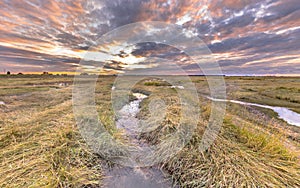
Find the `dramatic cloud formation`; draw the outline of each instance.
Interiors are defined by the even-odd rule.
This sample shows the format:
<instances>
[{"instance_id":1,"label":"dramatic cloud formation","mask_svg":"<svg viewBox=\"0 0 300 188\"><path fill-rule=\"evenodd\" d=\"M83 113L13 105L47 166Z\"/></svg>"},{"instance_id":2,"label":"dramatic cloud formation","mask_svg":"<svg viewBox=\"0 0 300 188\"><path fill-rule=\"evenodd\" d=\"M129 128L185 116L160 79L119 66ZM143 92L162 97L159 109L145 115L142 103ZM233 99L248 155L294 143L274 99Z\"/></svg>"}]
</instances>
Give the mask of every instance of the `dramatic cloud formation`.
<instances>
[{"instance_id":1,"label":"dramatic cloud formation","mask_svg":"<svg viewBox=\"0 0 300 188\"><path fill-rule=\"evenodd\" d=\"M300 5L299 0L170 0L91 0L84 1L75 0L2 0L0 4L0 68L16 72L39 72L43 71L58 72L74 72L80 60L90 46L96 45L95 41L104 34L126 24L142 21L161 21L176 24L183 27L187 33L200 37L209 47L225 74L300 74ZM150 67L145 63L148 57L167 58L166 62L180 64L184 70L194 74L198 73L194 63L182 52L169 46L151 43L137 44L133 46L125 46L121 49L115 47L123 44L112 44L100 48L98 53L90 54L90 61L95 61L95 67L103 66L99 71L112 73L117 72L122 72L127 69L144 68Z\"/></svg>"}]
</instances>

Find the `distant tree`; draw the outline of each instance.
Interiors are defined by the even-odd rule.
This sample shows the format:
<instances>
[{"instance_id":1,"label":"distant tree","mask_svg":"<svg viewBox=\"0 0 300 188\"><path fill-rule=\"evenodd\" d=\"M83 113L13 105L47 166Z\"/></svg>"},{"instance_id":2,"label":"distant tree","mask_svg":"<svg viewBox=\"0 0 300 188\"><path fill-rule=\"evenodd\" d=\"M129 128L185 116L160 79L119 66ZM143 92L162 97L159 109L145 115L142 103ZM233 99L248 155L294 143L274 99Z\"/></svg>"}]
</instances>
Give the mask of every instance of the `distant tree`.
<instances>
[{"instance_id":1,"label":"distant tree","mask_svg":"<svg viewBox=\"0 0 300 188\"><path fill-rule=\"evenodd\" d=\"M10 75L11 74L10 71L7 71L7 75Z\"/></svg>"},{"instance_id":2,"label":"distant tree","mask_svg":"<svg viewBox=\"0 0 300 188\"><path fill-rule=\"evenodd\" d=\"M41 73L44 75L48 75L50 73L46 72Z\"/></svg>"},{"instance_id":3,"label":"distant tree","mask_svg":"<svg viewBox=\"0 0 300 188\"><path fill-rule=\"evenodd\" d=\"M18 72L18 75L22 75L24 74L20 72L19 74Z\"/></svg>"},{"instance_id":4,"label":"distant tree","mask_svg":"<svg viewBox=\"0 0 300 188\"><path fill-rule=\"evenodd\" d=\"M79 74L81 75L88 75L88 73L84 72L84 73Z\"/></svg>"}]
</instances>

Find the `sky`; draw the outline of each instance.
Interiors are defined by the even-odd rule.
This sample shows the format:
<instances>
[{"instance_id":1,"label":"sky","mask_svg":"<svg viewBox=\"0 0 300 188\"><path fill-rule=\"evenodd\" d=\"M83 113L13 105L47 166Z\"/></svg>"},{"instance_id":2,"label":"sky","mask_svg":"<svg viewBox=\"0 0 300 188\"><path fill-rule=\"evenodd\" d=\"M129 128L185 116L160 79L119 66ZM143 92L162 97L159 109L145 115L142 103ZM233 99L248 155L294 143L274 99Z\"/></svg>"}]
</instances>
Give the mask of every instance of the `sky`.
<instances>
[{"instance_id":1,"label":"sky","mask_svg":"<svg viewBox=\"0 0 300 188\"><path fill-rule=\"evenodd\" d=\"M78 0L1 0L0 5L0 72L10 71L14 73L23 72L74 72L81 67L78 62L88 55L93 56L88 48L98 45L97 41L105 34L128 24L147 21L158 21L176 25L182 28L185 32L198 37L206 44L225 75L300 75L300 5L299 0L88 0L84 1ZM89 68L98 67L97 71L104 73L122 73L128 70L148 68L145 62L149 62L151 57L165 59L165 69L170 68L175 64L183 67L186 72L194 74L202 74L183 52L173 47L162 44L152 43L142 43L128 46L113 42L99 49L103 55L100 59L96 54L93 58L93 65ZM121 45L123 49L112 50Z\"/></svg>"}]
</instances>

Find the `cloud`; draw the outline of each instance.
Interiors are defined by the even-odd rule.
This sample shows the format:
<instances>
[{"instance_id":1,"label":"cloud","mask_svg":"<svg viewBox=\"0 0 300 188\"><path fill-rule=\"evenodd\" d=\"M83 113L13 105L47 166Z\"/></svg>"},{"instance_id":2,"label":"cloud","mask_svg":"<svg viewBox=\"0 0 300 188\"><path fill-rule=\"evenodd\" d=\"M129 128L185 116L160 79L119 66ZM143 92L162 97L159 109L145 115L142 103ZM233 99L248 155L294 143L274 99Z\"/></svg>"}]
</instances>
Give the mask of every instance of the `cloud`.
<instances>
[{"instance_id":1,"label":"cloud","mask_svg":"<svg viewBox=\"0 0 300 188\"><path fill-rule=\"evenodd\" d=\"M106 33L121 26L139 21L162 21L179 25L188 32L200 37L208 46L226 74L245 73L250 74L282 74L299 73L299 68L300 50L300 5L298 0L165 0L89 0L85 1L75 0L59 0L55 1L47 0L5 0L0 2L0 67L17 71L41 71L47 69L46 71L74 71L78 63L90 46L97 45L97 40ZM111 43L98 49L102 53L106 53L105 59L98 59L92 63L104 66L103 73L107 67L108 72L118 71L126 68L122 63L128 64L127 60L145 57L167 58L169 63L175 62L184 67L186 71L196 72L195 64L183 53L171 47L155 44L137 44L135 50L123 44ZM126 53L116 50L112 54L112 49L117 48L120 44L124 50L131 49ZM128 33L128 37L134 33ZM143 61L136 64L143 64ZM135 65L134 67L144 67Z\"/></svg>"}]
</instances>

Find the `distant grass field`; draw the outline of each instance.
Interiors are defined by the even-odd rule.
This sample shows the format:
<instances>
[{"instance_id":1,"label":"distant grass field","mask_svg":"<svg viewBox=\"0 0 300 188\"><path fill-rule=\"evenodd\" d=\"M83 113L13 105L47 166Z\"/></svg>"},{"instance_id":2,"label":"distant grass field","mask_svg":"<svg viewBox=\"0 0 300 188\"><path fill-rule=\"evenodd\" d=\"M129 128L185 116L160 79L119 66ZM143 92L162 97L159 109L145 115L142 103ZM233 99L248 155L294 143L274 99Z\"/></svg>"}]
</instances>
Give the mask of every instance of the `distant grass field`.
<instances>
[{"instance_id":1,"label":"distant grass field","mask_svg":"<svg viewBox=\"0 0 300 188\"><path fill-rule=\"evenodd\" d=\"M0 187L99 187L104 174L101 165L103 159L91 151L80 135L73 116L72 105L72 85L73 77L69 76L0 76L0 100L6 104L0 106ZM234 104L228 104L223 126L214 144L206 151L199 152L198 148L210 114L211 102L200 95L210 93L204 77L191 77L195 84L199 93L201 117L191 141L173 158L160 164L181 187L300 187L300 139L300 127L291 126L276 118L276 114L271 111L253 107L247 107ZM270 105L287 107L299 113L300 105L300 78L252 77L226 77L228 98ZM138 116L142 119L148 118L148 105L151 100L157 98L163 98L168 106L168 110L165 118L156 130L139 135L152 144L158 143L174 131L177 127L180 108L175 90L169 87L169 83L147 80L139 82L133 90L143 92L151 95L142 103L142 109ZM98 79L96 87L96 102L100 117L107 130L116 137L120 134L114 125L114 113L111 106L111 90L115 76L103 76Z\"/></svg>"},{"instance_id":2,"label":"distant grass field","mask_svg":"<svg viewBox=\"0 0 300 188\"><path fill-rule=\"evenodd\" d=\"M235 99L243 101L269 105L274 106L288 107L294 111L300 113L300 77L226 77L227 94L229 99ZM198 87L200 92L209 93L207 85L205 81L205 77L192 77L193 81L195 82Z\"/></svg>"}]
</instances>

